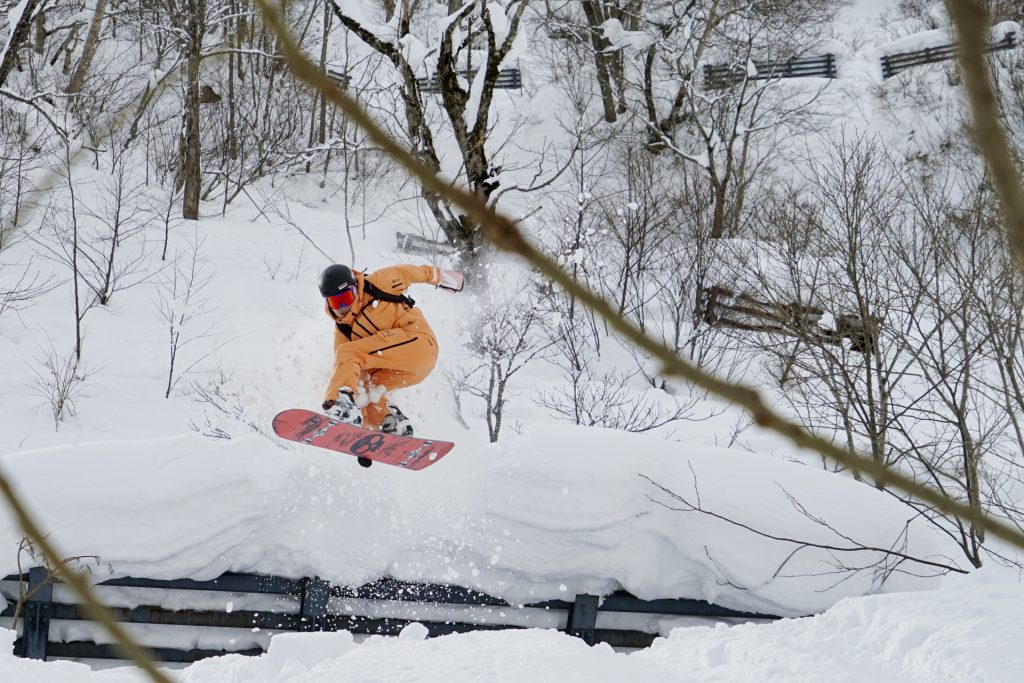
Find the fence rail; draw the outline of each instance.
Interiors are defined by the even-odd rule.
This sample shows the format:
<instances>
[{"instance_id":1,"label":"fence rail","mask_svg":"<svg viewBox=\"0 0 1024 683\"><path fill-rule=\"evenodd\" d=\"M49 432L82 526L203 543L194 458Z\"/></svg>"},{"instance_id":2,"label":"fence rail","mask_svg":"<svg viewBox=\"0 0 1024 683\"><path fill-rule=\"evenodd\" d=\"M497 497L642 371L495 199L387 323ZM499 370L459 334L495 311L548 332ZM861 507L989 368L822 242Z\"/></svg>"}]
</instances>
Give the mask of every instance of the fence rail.
<instances>
[{"instance_id":1,"label":"fence rail","mask_svg":"<svg viewBox=\"0 0 1024 683\"><path fill-rule=\"evenodd\" d=\"M722 285L702 288L697 304L696 313L706 324L748 331L773 333L796 337L818 344L842 345L844 339L849 339L851 350L866 354L872 352L879 340L882 321L872 318L866 322L854 311L834 315L834 329L822 326L821 321L826 311L822 308L797 302L768 301L748 293L734 291Z\"/></svg>"},{"instance_id":2,"label":"fence rail","mask_svg":"<svg viewBox=\"0 0 1024 683\"><path fill-rule=\"evenodd\" d=\"M789 59L782 61L765 61L751 60L756 70L753 74L748 73L748 66L739 64L719 65L704 65L704 86L712 89L729 87L747 80L767 80L785 78L818 77L833 79L837 77L836 59L834 54L829 53L821 56Z\"/></svg>"},{"instance_id":3,"label":"fence rail","mask_svg":"<svg viewBox=\"0 0 1024 683\"><path fill-rule=\"evenodd\" d=\"M522 75L520 69L516 68L500 69L496 78L494 86L497 89L522 89ZM436 93L440 92L437 73L429 76L417 79L417 84L421 92L430 93ZM327 67L326 76L343 88L347 88L350 83L350 77L344 70ZM470 80L476 75L477 71L460 71L460 75Z\"/></svg>"},{"instance_id":4,"label":"fence rail","mask_svg":"<svg viewBox=\"0 0 1024 683\"><path fill-rule=\"evenodd\" d=\"M347 630L356 634L397 635L408 623L423 623L431 637L471 631L525 628L511 617L537 609L565 615L563 631L592 644L602 642L618 647L648 647L657 635L640 630L598 628L598 614L605 612L719 618L774 620L778 616L741 612L698 600L680 599L641 600L623 591L603 597L581 594L571 601L557 600L517 605L472 589L448 585L409 583L386 577L359 587L334 586L319 578L294 579L270 576L228 573L210 581L119 578L97 584L111 587L220 592L288 596L299 601L296 611L242 609L238 610L170 609L155 605L110 608L116 619L123 623L279 631L326 631ZM45 569L36 567L23 576L7 576L4 581L27 584L21 594L28 596L20 607L22 627L14 648L17 655L34 659L57 657L111 659L120 657L113 646L80 640L69 642L51 641L51 623L58 620L87 621L82 606L54 601L54 580ZM409 618L339 613L339 604L348 599L433 606L497 607L506 621ZM157 661L182 663L230 653L254 655L264 651L248 643L233 649L196 648L188 650L152 645L148 647ZM12 617L19 606L13 604L0 613L0 617ZM7 590L8 598L17 602L19 592ZM176 605L184 598L174 597Z\"/></svg>"},{"instance_id":5,"label":"fence rail","mask_svg":"<svg viewBox=\"0 0 1024 683\"><path fill-rule=\"evenodd\" d=\"M949 44L940 46L926 48L922 50L885 55L881 58L883 79L888 79L905 70L915 66L941 62L954 59L959 48L958 44ZM1016 33L1011 31L1006 34L1003 39L987 46L986 52L991 52L1012 49L1017 46Z\"/></svg>"},{"instance_id":6,"label":"fence rail","mask_svg":"<svg viewBox=\"0 0 1024 683\"><path fill-rule=\"evenodd\" d=\"M521 71L517 68L508 68L499 71L494 84L495 89L516 89L521 90L522 84ZM438 77L436 73L427 77L417 79L417 83L421 92L434 93L440 92ZM471 81L475 76L477 71L459 71L460 75Z\"/></svg>"}]
</instances>

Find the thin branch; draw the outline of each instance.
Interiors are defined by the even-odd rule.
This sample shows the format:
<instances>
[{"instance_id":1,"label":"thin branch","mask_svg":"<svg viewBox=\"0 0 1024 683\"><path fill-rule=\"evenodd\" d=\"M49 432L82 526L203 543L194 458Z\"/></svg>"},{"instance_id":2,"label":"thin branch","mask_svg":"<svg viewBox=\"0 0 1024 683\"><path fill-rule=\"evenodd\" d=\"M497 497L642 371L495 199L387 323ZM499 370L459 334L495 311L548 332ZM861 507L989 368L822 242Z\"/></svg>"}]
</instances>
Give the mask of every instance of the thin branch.
<instances>
[{"instance_id":1,"label":"thin branch","mask_svg":"<svg viewBox=\"0 0 1024 683\"><path fill-rule=\"evenodd\" d=\"M5 88L0 88L0 96L5 97L30 106L46 119L50 126L65 143L68 141L68 132L54 120L48 112L34 100L38 98L25 98Z\"/></svg>"},{"instance_id":2,"label":"thin branch","mask_svg":"<svg viewBox=\"0 0 1024 683\"><path fill-rule=\"evenodd\" d=\"M841 538L852 544L847 547L801 540L772 534L701 507L700 501L695 505L678 494L641 473L640 476L667 495L686 506L685 508L675 508L650 496L649 500L670 510L688 512L697 512L719 520L771 540L792 544L798 547L787 557L786 563L800 550L811 547L827 550L832 552L853 553L865 551L875 552L903 560L962 574L970 573L956 566L911 556L893 549L864 545L854 541L810 514L801 506L796 509L816 523L824 526ZM791 503L795 501L788 494Z\"/></svg>"}]
</instances>

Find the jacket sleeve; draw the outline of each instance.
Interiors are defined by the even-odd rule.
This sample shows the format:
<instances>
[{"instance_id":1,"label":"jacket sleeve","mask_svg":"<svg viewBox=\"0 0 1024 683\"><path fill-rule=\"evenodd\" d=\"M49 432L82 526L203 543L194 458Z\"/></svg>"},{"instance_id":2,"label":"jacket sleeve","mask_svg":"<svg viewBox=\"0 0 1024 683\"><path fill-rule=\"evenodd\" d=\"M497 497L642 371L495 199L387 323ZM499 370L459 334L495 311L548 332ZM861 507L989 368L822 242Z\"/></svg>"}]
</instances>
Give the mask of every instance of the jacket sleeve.
<instances>
[{"instance_id":1,"label":"jacket sleeve","mask_svg":"<svg viewBox=\"0 0 1024 683\"><path fill-rule=\"evenodd\" d=\"M400 294L413 284L437 284L440 280L440 271L437 267L426 265L419 266L406 264L382 268L367 276L374 285L385 292L396 294Z\"/></svg>"}]
</instances>

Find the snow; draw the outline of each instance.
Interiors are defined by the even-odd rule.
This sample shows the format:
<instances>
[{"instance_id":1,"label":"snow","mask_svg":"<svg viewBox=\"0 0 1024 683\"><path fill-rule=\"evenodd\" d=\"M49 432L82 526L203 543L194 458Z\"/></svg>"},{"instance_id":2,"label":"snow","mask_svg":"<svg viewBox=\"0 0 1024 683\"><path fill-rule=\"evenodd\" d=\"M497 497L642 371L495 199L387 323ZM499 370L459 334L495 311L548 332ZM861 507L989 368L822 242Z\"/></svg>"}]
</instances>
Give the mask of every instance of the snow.
<instances>
[{"instance_id":1,"label":"snow","mask_svg":"<svg viewBox=\"0 0 1024 683\"><path fill-rule=\"evenodd\" d=\"M375 11L379 13L379 9L367 7L364 0L334 0L340 12L354 20L377 39L384 43L393 43L397 36L398 24L401 18L401 11L395 11L390 21L383 23L371 18Z\"/></svg>"},{"instance_id":2,"label":"snow","mask_svg":"<svg viewBox=\"0 0 1024 683\"><path fill-rule=\"evenodd\" d=\"M600 25L604 36L615 49L628 49L636 51L641 51L646 49L656 42L655 38L641 31L629 31L624 28L620 20L612 18L607 20Z\"/></svg>"},{"instance_id":3,"label":"snow","mask_svg":"<svg viewBox=\"0 0 1024 683\"><path fill-rule=\"evenodd\" d=\"M430 52L428 47L414 35L409 34L399 39L402 56L413 69L415 74L422 77L428 75L427 59Z\"/></svg>"},{"instance_id":4,"label":"snow","mask_svg":"<svg viewBox=\"0 0 1024 683\"><path fill-rule=\"evenodd\" d=\"M486 81L487 73L486 69L480 68L475 73L469 86L468 97L465 110L464 118L466 126L471 129L475 126L483 93L483 88Z\"/></svg>"},{"instance_id":5,"label":"snow","mask_svg":"<svg viewBox=\"0 0 1024 683\"><path fill-rule=\"evenodd\" d=\"M506 41L510 27L510 22L505 10L500 3L495 2L487 3L487 10L494 36L495 45L502 46Z\"/></svg>"}]
</instances>

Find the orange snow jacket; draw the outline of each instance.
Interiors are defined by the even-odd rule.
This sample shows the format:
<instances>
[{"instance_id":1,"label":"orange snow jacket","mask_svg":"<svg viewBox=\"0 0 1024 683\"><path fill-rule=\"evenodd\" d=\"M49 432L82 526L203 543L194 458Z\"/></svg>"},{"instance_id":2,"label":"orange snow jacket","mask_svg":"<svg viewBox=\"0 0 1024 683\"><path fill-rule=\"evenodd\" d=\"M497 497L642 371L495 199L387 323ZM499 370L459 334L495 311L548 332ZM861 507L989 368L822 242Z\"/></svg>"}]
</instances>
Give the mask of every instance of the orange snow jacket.
<instances>
[{"instance_id":1,"label":"orange snow jacket","mask_svg":"<svg viewBox=\"0 0 1024 683\"><path fill-rule=\"evenodd\" d=\"M375 298L366 291L365 283L369 281L372 285L387 294L402 295L410 285L420 283L438 285L442 273L434 266L397 265L380 269L370 274L353 271L357 282L357 297L351 308L344 315L340 315L325 303L325 310L336 324L335 347L343 343L369 337L383 330L404 329L423 335L428 335L436 341L436 336L419 309L404 303L391 302Z\"/></svg>"}]
</instances>

